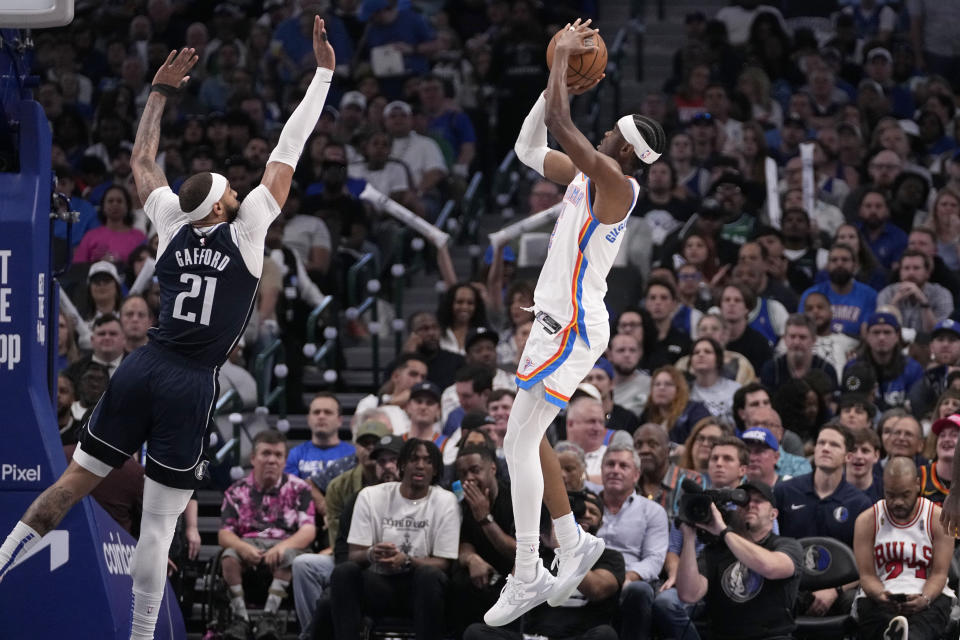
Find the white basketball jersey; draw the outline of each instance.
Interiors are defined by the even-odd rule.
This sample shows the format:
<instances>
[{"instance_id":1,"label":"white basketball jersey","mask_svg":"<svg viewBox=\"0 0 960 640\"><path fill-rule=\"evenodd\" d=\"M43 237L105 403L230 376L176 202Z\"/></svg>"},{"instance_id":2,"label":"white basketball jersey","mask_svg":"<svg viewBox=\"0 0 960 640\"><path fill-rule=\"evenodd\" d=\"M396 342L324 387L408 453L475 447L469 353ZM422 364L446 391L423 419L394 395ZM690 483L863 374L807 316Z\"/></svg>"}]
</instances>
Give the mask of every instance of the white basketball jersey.
<instances>
[{"instance_id":1,"label":"white basketball jersey","mask_svg":"<svg viewBox=\"0 0 960 640\"><path fill-rule=\"evenodd\" d=\"M926 498L920 497L917 512L910 522L904 523L894 522L886 508L886 500L881 500L873 505L874 525L874 546L873 553L876 572L888 592L912 594L920 593L933 563L933 537L932 528L939 525L934 519L935 504ZM952 597L952 590L945 586L943 593Z\"/></svg>"},{"instance_id":2,"label":"white basketball jersey","mask_svg":"<svg viewBox=\"0 0 960 640\"><path fill-rule=\"evenodd\" d=\"M633 178L627 177L633 190L632 201L623 219L615 225L602 224L593 216L590 195L590 179L581 171L568 186L563 199L563 206L552 231L547 254L534 294L535 310L547 313L563 326L565 330L573 328L589 344L586 326L608 322L608 314L603 300L607 290L606 278L616 258L631 213L639 196L639 186Z\"/></svg>"}]
</instances>

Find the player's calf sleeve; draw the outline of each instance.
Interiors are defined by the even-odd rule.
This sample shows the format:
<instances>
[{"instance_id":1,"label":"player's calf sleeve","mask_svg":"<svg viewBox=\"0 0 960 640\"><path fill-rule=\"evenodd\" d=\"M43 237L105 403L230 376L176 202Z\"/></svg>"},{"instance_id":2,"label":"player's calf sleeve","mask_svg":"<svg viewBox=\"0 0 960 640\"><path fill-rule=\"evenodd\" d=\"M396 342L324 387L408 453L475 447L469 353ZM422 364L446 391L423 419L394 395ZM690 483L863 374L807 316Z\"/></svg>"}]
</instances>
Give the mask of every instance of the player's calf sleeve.
<instances>
[{"instance_id":1,"label":"player's calf sleeve","mask_svg":"<svg viewBox=\"0 0 960 640\"><path fill-rule=\"evenodd\" d=\"M333 75L333 71L319 66L303 98L288 119L282 130L276 146L269 157L268 162L280 162L296 168L300 156L307 139L314 129L323 108Z\"/></svg>"},{"instance_id":2,"label":"player's calf sleeve","mask_svg":"<svg viewBox=\"0 0 960 640\"><path fill-rule=\"evenodd\" d=\"M517 578L528 581L533 579L538 556L539 538L539 523L544 486L539 455L540 442L549 425L559 412L559 407L546 401L543 395L542 385L538 385L531 390L519 390L511 411L503 447L507 462L512 486L511 495L515 520L517 547Z\"/></svg>"},{"instance_id":3,"label":"player's calf sleeve","mask_svg":"<svg viewBox=\"0 0 960 640\"><path fill-rule=\"evenodd\" d=\"M145 483L140 535L131 563L131 572L133 579L133 604L131 640L152 640L161 602L166 576L168 552L175 530L178 517L185 509L193 492L164 486L146 477Z\"/></svg>"}]
</instances>

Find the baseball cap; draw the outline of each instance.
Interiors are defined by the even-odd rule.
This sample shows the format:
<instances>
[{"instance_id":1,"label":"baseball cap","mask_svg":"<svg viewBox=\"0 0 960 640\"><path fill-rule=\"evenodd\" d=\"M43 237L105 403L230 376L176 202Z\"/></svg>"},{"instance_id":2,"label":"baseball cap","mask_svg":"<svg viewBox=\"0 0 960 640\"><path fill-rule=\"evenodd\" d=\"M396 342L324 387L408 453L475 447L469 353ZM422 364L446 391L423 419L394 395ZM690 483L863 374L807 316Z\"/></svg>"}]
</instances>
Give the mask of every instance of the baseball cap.
<instances>
[{"instance_id":1,"label":"baseball cap","mask_svg":"<svg viewBox=\"0 0 960 640\"><path fill-rule=\"evenodd\" d=\"M595 369L599 369L603 371L612 381L615 378L614 369L612 365L606 358L601 356L596 362L593 367Z\"/></svg>"},{"instance_id":2,"label":"baseball cap","mask_svg":"<svg viewBox=\"0 0 960 640\"><path fill-rule=\"evenodd\" d=\"M484 426L485 425L492 425L496 423L496 421L484 411L478 410L473 410L466 413L462 419L460 425L462 431L475 430Z\"/></svg>"},{"instance_id":3,"label":"baseball cap","mask_svg":"<svg viewBox=\"0 0 960 640\"><path fill-rule=\"evenodd\" d=\"M396 100L387 104L384 108L383 112L385 115L389 114L393 111L398 110L403 111L407 115L412 115L412 108L408 103L401 100Z\"/></svg>"},{"instance_id":4,"label":"baseball cap","mask_svg":"<svg viewBox=\"0 0 960 640\"><path fill-rule=\"evenodd\" d=\"M338 120L340 115L339 110L331 105L325 105L321 113L321 118L325 115L329 115L334 121Z\"/></svg>"},{"instance_id":5,"label":"baseball cap","mask_svg":"<svg viewBox=\"0 0 960 640\"><path fill-rule=\"evenodd\" d=\"M468 331L464 342L465 349L468 349L479 340L486 339L492 341L496 345L499 341L499 336L497 332L487 327L476 327Z\"/></svg>"},{"instance_id":6,"label":"baseball cap","mask_svg":"<svg viewBox=\"0 0 960 640\"><path fill-rule=\"evenodd\" d=\"M110 275L118 284L122 284L117 270L114 264L108 261L98 261L89 268L87 278L88 284L95 275L102 274Z\"/></svg>"},{"instance_id":7,"label":"baseball cap","mask_svg":"<svg viewBox=\"0 0 960 640\"><path fill-rule=\"evenodd\" d=\"M939 435L945 428L950 427L960 428L960 414L953 414L935 421L932 426L932 431L935 435Z\"/></svg>"},{"instance_id":8,"label":"baseball cap","mask_svg":"<svg viewBox=\"0 0 960 640\"><path fill-rule=\"evenodd\" d=\"M881 96L885 94L884 93L882 86L876 81L869 78L863 78L858 85L858 91L867 88L871 89Z\"/></svg>"},{"instance_id":9,"label":"baseball cap","mask_svg":"<svg viewBox=\"0 0 960 640\"><path fill-rule=\"evenodd\" d=\"M739 488L745 491L754 491L758 493L772 505L776 508L777 505L774 493L770 485L760 481L751 480L740 485Z\"/></svg>"},{"instance_id":10,"label":"baseball cap","mask_svg":"<svg viewBox=\"0 0 960 640\"><path fill-rule=\"evenodd\" d=\"M784 120L784 127L789 126L796 126L801 128L806 129L806 125L805 123L798 113L790 113Z\"/></svg>"},{"instance_id":11,"label":"baseball cap","mask_svg":"<svg viewBox=\"0 0 960 640\"><path fill-rule=\"evenodd\" d=\"M899 127L907 134L913 137L920 137L920 132L918 123L913 120L907 119L900 119L898 122Z\"/></svg>"},{"instance_id":12,"label":"baseball cap","mask_svg":"<svg viewBox=\"0 0 960 640\"><path fill-rule=\"evenodd\" d=\"M726 213L719 202L714 197L707 197L702 200L698 212L699 217L708 218L721 218L726 216Z\"/></svg>"},{"instance_id":13,"label":"baseball cap","mask_svg":"<svg viewBox=\"0 0 960 640\"><path fill-rule=\"evenodd\" d=\"M580 397L585 395L593 398L598 401L602 401L602 397L598 389L594 385L584 382L578 385L574 393L571 397L572 401L575 397Z\"/></svg>"},{"instance_id":14,"label":"baseball cap","mask_svg":"<svg viewBox=\"0 0 960 640\"><path fill-rule=\"evenodd\" d=\"M433 396L436 401L439 402L442 394L438 386L429 381L426 381L415 384L410 391L410 397L412 398L417 395L427 394Z\"/></svg>"},{"instance_id":15,"label":"baseball cap","mask_svg":"<svg viewBox=\"0 0 960 640\"><path fill-rule=\"evenodd\" d=\"M376 420L366 420L359 427L354 437L354 442L358 443L361 438L372 437L379 439L385 436L391 435L391 430L384 422Z\"/></svg>"},{"instance_id":16,"label":"baseball cap","mask_svg":"<svg viewBox=\"0 0 960 640\"><path fill-rule=\"evenodd\" d=\"M746 443L758 443L763 444L775 451L779 451L779 444L776 438L771 431L763 427L753 427L744 431L740 437Z\"/></svg>"},{"instance_id":17,"label":"baseball cap","mask_svg":"<svg viewBox=\"0 0 960 640\"><path fill-rule=\"evenodd\" d=\"M876 57L881 57L885 58L888 62L892 62L892 55L888 49L881 47L877 47L870 49L865 57L865 61L869 61Z\"/></svg>"},{"instance_id":18,"label":"baseball cap","mask_svg":"<svg viewBox=\"0 0 960 640\"><path fill-rule=\"evenodd\" d=\"M874 312L868 316L866 321L867 329L880 325L888 325L893 327L897 331L901 330L899 322L894 314L887 312Z\"/></svg>"},{"instance_id":19,"label":"baseball cap","mask_svg":"<svg viewBox=\"0 0 960 640\"><path fill-rule=\"evenodd\" d=\"M364 0L361 6L359 16L360 20L365 22L369 20L372 15L378 11L388 8L390 4L388 0Z\"/></svg>"},{"instance_id":20,"label":"baseball cap","mask_svg":"<svg viewBox=\"0 0 960 640\"><path fill-rule=\"evenodd\" d=\"M348 91L341 98L339 106L340 110L342 110L348 106L356 106L362 110L366 110L367 102L366 97L358 91Z\"/></svg>"},{"instance_id":21,"label":"baseball cap","mask_svg":"<svg viewBox=\"0 0 960 640\"><path fill-rule=\"evenodd\" d=\"M727 184L731 184L742 189L744 185L743 179L739 174L731 172L723 172L711 186L710 193L716 192L720 185Z\"/></svg>"},{"instance_id":22,"label":"baseball cap","mask_svg":"<svg viewBox=\"0 0 960 640\"><path fill-rule=\"evenodd\" d=\"M864 362L854 362L845 370L841 383L841 393L857 393L867 395L877 383L875 371L872 366Z\"/></svg>"},{"instance_id":23,"label":"baseball cap","mask_svg":"<svg viewBox=\"0 0 960 640\"><path fill-rule=\"evenodd\" d=\"M384 435L378 442L370 453L370 457L375 460L382 452L391 452L399 456L404 444L404 440L401 436L391 435Z\"/></svg>"},{"instance_id":24,"label":"baseball cap","mask_svg":"<svg viewBox=\"0 0 960 640\"><path fill-rule=\"evenodd\" d=\"M931 335L932 337L936 337L940 333L950 333L959 338L960 338L960 323L948 318L937 323L934 328Z\"/></svg>"}]
</instances>

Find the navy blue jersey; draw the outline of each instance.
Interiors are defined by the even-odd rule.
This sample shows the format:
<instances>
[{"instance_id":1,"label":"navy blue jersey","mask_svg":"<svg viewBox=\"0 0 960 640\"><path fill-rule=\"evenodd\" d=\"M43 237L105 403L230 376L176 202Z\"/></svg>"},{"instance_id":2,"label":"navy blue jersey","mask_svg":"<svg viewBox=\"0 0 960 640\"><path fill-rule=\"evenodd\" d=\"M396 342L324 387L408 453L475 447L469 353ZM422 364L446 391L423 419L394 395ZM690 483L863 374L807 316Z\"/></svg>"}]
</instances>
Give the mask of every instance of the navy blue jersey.
<instances>
[{"instance_id":1,"label":"navy blue jersey","mask_svg":"<svg viewBox=\"0 0 960 640\"><path fill-rule=\"evenodd\" d=\"M155 273L160 287L160 309L157 325L149 330L149 338L154 344L204 366L217 368L225 361L245 328L253 306L262 269L266 229L279 212L279 208L266 187L260 186L244 199L235 221L199 229L192 226L180 210L178 197L167 187L155 190L148 199L144 209L156 226L160 237Z\"/></svg>"}]
</instances>

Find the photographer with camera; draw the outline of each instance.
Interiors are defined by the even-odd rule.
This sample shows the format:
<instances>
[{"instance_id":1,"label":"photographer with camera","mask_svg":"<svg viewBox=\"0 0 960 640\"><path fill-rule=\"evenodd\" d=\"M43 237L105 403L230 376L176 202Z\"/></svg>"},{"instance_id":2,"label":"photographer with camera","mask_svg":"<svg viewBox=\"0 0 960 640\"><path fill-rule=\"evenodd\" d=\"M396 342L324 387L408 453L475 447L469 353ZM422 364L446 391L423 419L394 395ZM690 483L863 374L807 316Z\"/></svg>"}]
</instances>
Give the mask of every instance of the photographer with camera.
<instances>
[{"instance_id":1,"label":"photographer with camera","mask_svg":"<svg viewBox=\"0 0 960 640\"><path fill-rule=\"evenodd\" d=\"M687 522L681 522L683 540L676 580L676 588L681 601L692 604L704 598L714 640L790 640L795 627L793 609L801 577L802 548L796 540L773 535L773 526L777 516L776 502L771 488L762 482L747 482L739 487L746 492L747 505L735 511L725 511L733 527L727 524L713 497L703 494L710 501L708 521L699 520L695 527ZM697 530L709 533L711 537L702 551L698 567L697 548ZM686 512L682 504L681 515L701 515Z\"/></svg>"}]
</instances>

